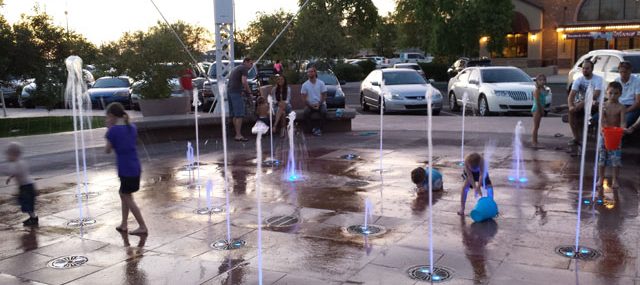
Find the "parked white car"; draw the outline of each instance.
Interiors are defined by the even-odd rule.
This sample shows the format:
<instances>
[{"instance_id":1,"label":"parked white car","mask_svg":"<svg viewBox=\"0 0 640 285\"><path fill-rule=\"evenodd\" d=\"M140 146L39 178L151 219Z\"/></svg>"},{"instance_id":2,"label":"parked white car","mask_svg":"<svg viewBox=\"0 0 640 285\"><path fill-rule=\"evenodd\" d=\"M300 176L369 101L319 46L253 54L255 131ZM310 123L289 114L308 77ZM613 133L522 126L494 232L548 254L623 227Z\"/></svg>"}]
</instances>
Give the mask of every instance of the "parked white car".
<instances>
[{"instance_id":1,"label":"parked white car","mask_svg":"<svg viewBox=\"0 0 640 285\"><path fill-rule=\"evenodd\" d=\"M424 54L415 52L407 52L399 54L399 57L395 58L389 60L389 64L394 65L392 64L401 63L428 63L432 62L433 58L433 57L429 55L425 56Z\"/></svg>"},{"instance_id":2,"label":"parked white car","mask_svg":"<svg viewBox=\"0 0 640 285\"><path fill-rule=\"evenodd\" d=\"M487 116L497 113L530 111L533 105L533 93L535 89L535 84L531 77L517 67L471 67L463 70L456 76L450 79L448 87L449 104L452 111L456 111L460 108L464 94L467 93L468 97L467 108L472 107L480 116ZM550 107L552 100L552 95L549 90L545 107L546 112Z\"/></svg>"},{"instance_id":3,"label":"parked white car","mask_svg":"<svg viewBox=\"0 0 640 285\"><path fill-rule=\"evenodd\" d=\"M597 75L604 78L604 84L614 81L618 76L619 78L618 66L622 61L626 61L632 63L632 74L637 76L640 75L640 51L636 50L626 50L622 51L618 50L606 50L593 50L579 58L568 73L567 86L567 90L570 91L572 85L575 80L582 75L582 64L588 59L594 63L593 74Z\"/></svg>"},{"instance_id":4,"label":"parked white car","mask_svg":"<svg viewBox=\"0 0 640 285\"><path fill-rule=\"evenodd\" d=\"M426 79L426 76L424 72L420 66L416 63L398 63L393 65L393 68L402 69L411 69L415 70L422 76Z\"/></svg>"},{"instance_id":5,"label":"parked white car","mask_svg":"<svg viewBox=\"0 0 640 285\"><path fill-rule=\"evenodd\" d=\"M371 107L378 108L382 105L385 112L392 111L427 111L426 91L430 89L433 92L432 111L432 115L437 115L441 112L443 98L441 93L424 79L423 77L414 70L410 69L380 69L372 71L363 81L360 90L360 99L361 105L364 111L368 111Z\"/></svg>"}]
</instances>

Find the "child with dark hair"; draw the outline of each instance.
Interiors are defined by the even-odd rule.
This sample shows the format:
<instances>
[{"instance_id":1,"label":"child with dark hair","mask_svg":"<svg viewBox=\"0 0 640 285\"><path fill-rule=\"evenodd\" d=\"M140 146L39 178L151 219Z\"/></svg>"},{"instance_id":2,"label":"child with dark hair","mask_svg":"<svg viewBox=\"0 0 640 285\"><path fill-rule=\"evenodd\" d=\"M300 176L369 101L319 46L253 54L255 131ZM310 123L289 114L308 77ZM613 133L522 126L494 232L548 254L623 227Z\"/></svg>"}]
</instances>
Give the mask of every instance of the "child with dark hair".
<instances>
[{"instance_id":1,"label":"child with dark hair","mask_svg":"<svg viewBox=\"0 0 640 285\"><path fill-rule=\"evenodd\" d=\"M428 167L418 167L413 169L411 173L411 178L412 182L416 185L417 191L417 195L421 196L428 193L428 181L429 183ZM443 181L441 173L434 168L433 167L431 171L432 181L432 191L443 191Z\"/></svg>"},{"instance_id":2,"label":"child with dark hair","mask_svg":"<svg viewBox=\"0 0 640 285\"><path fill-rule=\"evenodd\" d=\"M5 183L8 185L12 179L15 179L19 189L18 198L18 202L21 208L21 211L29 214L29 218L22 222L24 226L38 226L38 217L35 212L35 208L36 192L32 178L30 176L28 167L26 163L22 158L22 146L16 142L11 142L5 152L7 159L10 163L9 167L4 172L9 176Z\"/></svg>"},{"instance_id":3,"label":"child with dark hair","mask_svg":"<svg viewBox=\"0 0 640 285\"><path fill-rule=\"evenodd\" d=\"M121 224L115 228L122 233L127 231L129 211L133 214L139 226L136 230L131 231L130 234L135 235L144 235L149 233L139 208L131 195L139 190L140 183L141 167L136 148L137 132L135 125L131 124L122 104L116 102L108 105L106 112L106 125L108 129L106 136L107 142L105 150L107 154L115 150L119 178L121 183L119 192L122 208L122 219Z\"/></svg>"},{"instance_id":4,"label":"child with dark hair","mask_svg":"<svg viewBox=\"0 0 640 285\"><path fill-rule=\"evenodd\" d=\"M622 86L619 82L613 81L608 85L607 92L607 96L608 100L604 104L602 112L602 128L611 127L619 127L623 128L626 126L625 115L625 106L619 103L619 99L622 93ZM615 150L607 150L604 145L603 140L602 136L598 155L599 179L598 177L597 186L600 187L603 185L606 167L613 167L612 180L612 188L617 188L619 187L617 179L618 173L621 166L621 148L620 144Z\"/></svg>"},{"instance_id":5,"label":"child with dark hair","mask_svg":"<svg viewBox=\"0 0 640 285\"><path fill-rule=\"evenodd\" d=\"M269 105L267 101L263 96L259 96L256 100L256 112L257 118L258 120L263 122L266 126L270 126L269 113Z\"/></svg>"},{"instance_id":6,"label":"child with dark hair","mask_svg":"<svg viewBox=\"0 0 640 285\"><path fill-rule=\"evenodd\" d=\"M533 94L534 103L531 110L533 117L532 140L532 148L538 148L538 132L541 120L544 115L545 111L544 109L549 91L546 86L546 82L547 78L544 74L539 74L536 78L536 88Z\"/></svg>"},{"instance_id":7,"label":"child with dark hair","mask_svg":"<svg viewBox=\"0 0 640 285\"><path fill-rule=\"evenodd\" d=\"M477 153L470 153L465 157L464 166L464 170L462 176L464 180L464 185L461 192L461 207L457 215L464 215L467 194L470 189L474 190L476 195L483 196L482 188L484 188L487 192L487 196L493 197L493 193L492 184L486 169L483 157Z\"/></svg>"}]
</instances>

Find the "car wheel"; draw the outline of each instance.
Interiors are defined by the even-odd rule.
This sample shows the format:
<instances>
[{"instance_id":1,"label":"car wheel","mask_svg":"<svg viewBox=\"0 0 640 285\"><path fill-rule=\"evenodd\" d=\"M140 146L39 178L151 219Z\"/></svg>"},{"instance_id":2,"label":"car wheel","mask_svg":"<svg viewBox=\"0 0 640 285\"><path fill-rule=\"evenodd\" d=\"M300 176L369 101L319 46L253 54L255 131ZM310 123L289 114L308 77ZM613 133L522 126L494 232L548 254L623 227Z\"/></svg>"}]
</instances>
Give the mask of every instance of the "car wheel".
<instances>
[{"instance_id":1,"label":"car wheel","mask_svg":"<svg viewBox=\"0 0 640 285\"><path fill-rule=\"evenodd\" d=\"M434 116L438 116L440 114L441 110L442 109L435 109L437 110L432 110L432 115Z\"/></svg>"},{"instance_id":2,"label":"car wheel","mask_svg":"<svg viewBox=\"0 0 640 285\"><path fill-rule=\"evenodd\" d=\"M361 92L360 98L362 110L366 112L367 111L369 111L369 106L366 104L365 99L363 94Z\"/></svg>"},{"instance_id":3,"label":"car wheel","mask_svg":"<svg viewBox=\"0 0 640 285\"><path fill-rule=\"evenodd\" d=\"M385 114L387 113L386 108L386 103L383 101L381 100L385 100L381 97L379 97L378 104L378 111L382 111L383 114Z\"/></svg>"},{"instance_id":4,"label":"car wheel","mask_svg":"<svg viewBox=\"0 0 640 285\"><path fill-rule=\"evenodd\" d=\"M488 102L485 96L483 95L481 95L478 105L478 114L481 116L490 116L491 114L489 107Z\"/></svg>"},{"instance_id":5,"label":"car wheel","mask_svg":"<svg viewBox=\"0 0 640 285\"><path fill-rule=\"evenodd\" d=\"M460 108L460 107L457 103L457 99L455 93L453 92L451 92L449 96L449 106L451 111L454 112L458 111Z\"/></svg>"}]
</instances>

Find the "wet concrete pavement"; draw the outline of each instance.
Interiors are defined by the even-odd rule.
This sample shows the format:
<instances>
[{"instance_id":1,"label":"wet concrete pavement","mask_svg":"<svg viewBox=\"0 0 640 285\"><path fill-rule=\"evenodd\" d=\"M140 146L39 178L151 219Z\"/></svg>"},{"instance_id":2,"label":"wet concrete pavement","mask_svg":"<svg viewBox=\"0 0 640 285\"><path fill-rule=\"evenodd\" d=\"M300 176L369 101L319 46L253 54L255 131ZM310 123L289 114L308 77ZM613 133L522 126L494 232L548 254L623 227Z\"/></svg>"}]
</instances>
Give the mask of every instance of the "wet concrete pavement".
<instances>
[{"instance_id":1,"label":"wet concrete pavement","mask_svg":"<svg viewBox=\"0 0 640 285\"><path fill-rule=\"evenodd\" d=\"M41 193L37 205L40 221L38 229L23 228L20 222L25 218L13 201L14 186L0 187L0 284L258 284L255 143L230 143L229 162L230 225L232 238L246 241L246 247L230 251L213 250L209 244L227 237L226 214L196 215L193 210L206 206L205 191L190 187L190 174L184 168L186 143L176 141L139 147L143 168L142 188L135 196L151 231L147 237L123 235L114 230L120 218L119 186L112 155L102 154L99 129L89 152L89 191L96 192L83 201L83 212L96 220L96 224L79 229L66 226L66 222L79 216L76 197L73 153L60 137L50 136L51 147L26 137L19 140L43 147L28 156ZM621 174L621 188L616 191L606 188L604 205L582 207L581 244L601 251L603 255L591 261L568 259L554 252L556 246L574 244L578 191L579 159L564 151L566 143L566 132L554 118L544 118L541 142L547 147L541 150L523 149L528 183L521 185L508 182L512 164L511 133L516 120L508 117L475 119L467 125L466 152L482 151L489 140L496 146L490 170L500 214L494 221L474 224L470 218L457 216L461 186L460 141L456 117L434 118L434 166L444 174L445 191L433 196L434 233L433 240L436 265L451 269L454 277L444 284L629 284L640 283L638 196L639 185L637 160L628 161ZM408 172L427 161L424 116L388 116L386 123L382 178L375 170L379 168L377 115L363 115L354 120L354 132L326 134L320 138L297 135L296 154L304 181L290 182L283 180L284 167L265 168L262 178L262 218L292 214L300 223L277 227L262 222L264 284L420 284L425 282L409 279L407 271L411 266L428 264L428 200L415 195ZM202 185L209 179L213 180L212 205L224 206L221 141L202 142L200 175ZM345 227L363 223L364 200L368 198L373 202L373 223L387 229L381 236L366 238L348 233ZM47 263L58 256L83 255L89 260L84 265L67 270L48 268ZM276 158L286 162L288 143L276 138ZM590 196L593 167L590 154L585 183L585 195ZM351 153L358 154L358 159L346 160L339 157ZM467 215L476 200L470 195L467 204ZM267 139L262 146L268 158ZM136 225L132 217L129 226L132 230Z\"/></svg>"}]
</instances>

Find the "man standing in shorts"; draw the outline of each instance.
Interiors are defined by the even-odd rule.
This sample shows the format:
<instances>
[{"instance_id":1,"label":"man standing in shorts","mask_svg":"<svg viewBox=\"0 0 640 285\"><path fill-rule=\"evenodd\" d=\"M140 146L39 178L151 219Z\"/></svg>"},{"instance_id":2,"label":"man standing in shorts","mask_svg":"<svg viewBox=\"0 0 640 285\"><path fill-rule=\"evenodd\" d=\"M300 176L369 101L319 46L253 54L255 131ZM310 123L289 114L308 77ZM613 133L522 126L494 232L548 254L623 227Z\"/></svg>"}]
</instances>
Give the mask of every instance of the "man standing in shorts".
<instances>
[{"instance_id":1,"label":"man standing in shorts","mask_svg":"<svg viewBox=\"0 0 640 285\"><path fill-rule=\"evenodd\" d=\"M234 140L245 142L249 140L242 136L241 131L244 115L245 117L245 108L243 94L248 97L251 93L251 90L248 84L248 73L254 63L249 57L245 57L242 64L233 68L229 75L229 81L227 87L227 96L229 103L229 107L235 132Z\"/></svg>"},{"instance_id":2,"label":"man standing in shorts","mask_svg":"<svg viewBox=\"0 0 640 285\"><path fill-rule=\"evenodd\" d=\"M593 74L593 68L594 64L589 60L585 60L582 65L582 76L578 77L573 83L568 98L569 113L568 116L569 123L574 138L568 143L571 145L578 145L580 141L580 123L579 119L584 117L585 103L587 92L589 88L593 89L593 102L596 102L600 95L602 89L603 79L599 76Z\"/></svg>"}]
</instances>

